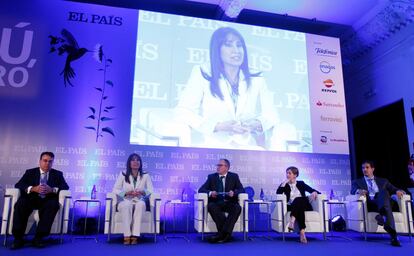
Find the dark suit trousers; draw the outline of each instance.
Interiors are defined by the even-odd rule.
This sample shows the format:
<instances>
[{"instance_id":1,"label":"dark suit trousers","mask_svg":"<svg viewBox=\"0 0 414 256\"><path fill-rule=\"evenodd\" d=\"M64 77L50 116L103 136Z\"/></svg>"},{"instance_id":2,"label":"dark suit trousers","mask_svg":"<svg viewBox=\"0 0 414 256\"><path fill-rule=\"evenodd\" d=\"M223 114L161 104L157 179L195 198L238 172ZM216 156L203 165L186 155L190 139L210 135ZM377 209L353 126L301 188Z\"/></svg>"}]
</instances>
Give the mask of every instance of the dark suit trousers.
<instances>
[{"instance_id":1,"label":"dark suit trousers","mask_svg":"<svg viewBox=\"0 0 414 256\"><path fill-rule=\"evenodd\" d=\"M36 209L39 211L39 220L36 231L35 237L40 238L44 237L50 234L51 227L53 223L55 217L59 209L58 197L54 195L43 198L39 197L38 194L31 194L28 196L21 196L17 201L14 207L13 222L12 233L16 239L22 239L25 233L27 225L28 219L32 212Z\"/></svg>"},{"instance_id":2,"label":"dark suit trousers","mask_svg":"<svg viewBox=\"0 0 414 256\"><path fill-rule=\"evenodd\" d=\"M208 211L213 219L216 225L219 235L223 235L226 233L231 235L235 224L241 213L241 208L239 204L235 202L227 201L221 201L217 202L208 202ZM229 216L225 217L225 212L227 212Z\"/></svg>"},{"instance_id":3,"label":"dark suit trousers","mask_svg":"<svg viewBox=\"0 0 414 256\"><path fill-rule=\"evenodd\" d=\"M381 190L380 192L376 193L376 194L373 200L371 200L368 196L367 204L369 213L370 212L379 212L379 214L386 217L386 222L384 223L395 230L395 224L393 214L392 212L394 208L394 210L398 211L398 205L395 201L391 199L389 192L385 190Z\"/></svg>"},{"instance_id":4,"label":"dark suit trousers","mask_svg":"<svg viewBox=\"0 0 414 256\"><path fill-rule=\"evenodd\" d=\"M310 206L309 199L306 197L296 197L290 205L287 205L287 210L291 212L290 216L294 216L295 217L299 227L299 229L304 229L306 228L305 221L305 211L311 211L313 210L311 204Z\"/></svg>"}]
</instances>

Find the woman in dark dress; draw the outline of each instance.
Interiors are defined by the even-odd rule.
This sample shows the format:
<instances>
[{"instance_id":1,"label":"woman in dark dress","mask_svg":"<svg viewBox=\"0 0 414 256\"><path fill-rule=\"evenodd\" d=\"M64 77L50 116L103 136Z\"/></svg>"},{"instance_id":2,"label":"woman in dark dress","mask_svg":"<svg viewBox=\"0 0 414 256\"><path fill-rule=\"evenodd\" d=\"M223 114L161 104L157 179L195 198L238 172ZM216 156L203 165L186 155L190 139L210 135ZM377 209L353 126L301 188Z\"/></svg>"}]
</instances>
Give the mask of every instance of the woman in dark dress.
<instances>
[{"instance_id":1,"label":"woman in dark dress","mask_svg":"<svg viewBox=\"0 0 414 256\"><path fill-rule=\"evenodd\" d=\"M293 232L295 225L296 221L300 231L300 243L307 243L305 232L306 225L305 224L305 211L311 211L313 210L309 200L316 200L317 194L321 193L314 189L309 186L303 181L296 180L299 175L299 171L297 167L291 166L286 169L286 176L287 180L281 183L277 190L277 194L285 194L287 199L287 210L290 211L290 220L288 225L288 229ZM309 199L305 196L305 192L311 193Z\"/></svg>"}]
</instances>

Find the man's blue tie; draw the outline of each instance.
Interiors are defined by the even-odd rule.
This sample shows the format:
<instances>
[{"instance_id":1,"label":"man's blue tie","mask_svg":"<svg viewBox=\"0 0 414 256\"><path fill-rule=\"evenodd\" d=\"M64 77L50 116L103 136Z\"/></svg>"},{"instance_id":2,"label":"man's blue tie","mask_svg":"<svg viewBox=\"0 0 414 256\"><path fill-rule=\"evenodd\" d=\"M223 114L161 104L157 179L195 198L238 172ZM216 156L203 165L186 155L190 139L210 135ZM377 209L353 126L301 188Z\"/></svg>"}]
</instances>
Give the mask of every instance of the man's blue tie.
<instances>
[{"instance_id":1,"label":"man's blue tie","mask_svg":"<svg viewBox=\"0 0 414 256\"><path fill-rule=\"evenodd\" d=\"M45 173L41 173L40 184L40 185L44 185L47 184L47 174ZM46 195L44 194L40 194L38 195L42 198L45 198Z\"/></svg>"},{"instance_id":2,"label":"man's blue tie","mask_svg":"<svg viewBox=\"0 0 414 256\"><path fill-rule=\"evenodd\" d=\"M374 197L376 192L375 191L373 187L373 179L367 179L368 181L368 189L369 195L372 199Z\"/></svg>"}]
</instances>

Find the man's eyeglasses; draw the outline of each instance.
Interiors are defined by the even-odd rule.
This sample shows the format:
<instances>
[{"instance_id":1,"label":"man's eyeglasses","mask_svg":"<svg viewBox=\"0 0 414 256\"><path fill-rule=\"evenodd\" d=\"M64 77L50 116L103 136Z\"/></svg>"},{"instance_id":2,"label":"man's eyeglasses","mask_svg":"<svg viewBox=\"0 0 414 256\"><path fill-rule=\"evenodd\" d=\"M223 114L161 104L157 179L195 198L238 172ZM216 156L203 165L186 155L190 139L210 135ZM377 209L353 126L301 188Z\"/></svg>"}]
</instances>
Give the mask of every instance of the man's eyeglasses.
<instances>
[{"instance_id":1,"label":"man's eyeglasses","mask_svg":"<svg viewBox=\"0 0 414 256\"><path fill-rule=\"evenodd\" d=\"M218 167L225 166L227 165L223 164L217 164L216 166Z\"/></svg>"}]
</instances>

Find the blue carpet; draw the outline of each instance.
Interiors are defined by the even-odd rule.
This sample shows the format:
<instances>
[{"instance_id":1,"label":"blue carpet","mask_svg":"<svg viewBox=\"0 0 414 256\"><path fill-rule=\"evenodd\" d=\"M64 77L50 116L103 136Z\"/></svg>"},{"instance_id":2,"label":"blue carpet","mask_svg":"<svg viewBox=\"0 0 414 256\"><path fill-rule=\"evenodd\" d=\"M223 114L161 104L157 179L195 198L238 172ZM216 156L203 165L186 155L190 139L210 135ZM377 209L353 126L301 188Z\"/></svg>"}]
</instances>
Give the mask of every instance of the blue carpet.
<instances>
[{"instance_id":1,"label":"blue carpet","mask_svg":"<svg viewBox=\"0 0 414 256\"><path fill-rule=\"evenodd\" d=\"M163 256L173 256L178 255L182 256L225 255L252 255L256 256L277 255L293 255L320 256L324 255L347 256L353 256L362 255L366 256L375 255L411 255L414 250L414 238L411 243L407 236L400 236L402 247L398 248L390 246L388 235L368 234L368 241L365 242L361 234L353 232L335 233L352 240L352 242L341 237L333 237L328 240L324 241L321 234L307 234L309 243L305 245L298 242L298 236L294 234L286 234L286 242L283 242L280 235L276 233L271 233L272 240L268 240L260 237L254 238L252 240L244 241L242 235L236 234L232 242L224 244L210 244L204 241L201 241L200 236L193 234L189 235L190 242L179 238L173 238L166 241L163 236L158 236L158 241L154 244L151 237L147 237L141 238L138 245L123 246L121 236L114 236L110 244L106 242L106 236L100 235L98 244L92 239L74 239L72 242L70 236L65 236L64 243L59 244L57 239L52 239L47 247L43 249L37 249L30 246L29 241L24 248L16 251L0 246L0 256L25 255L33 255L37 254L61 256L61 255L80 256L130 255Z\"/></svg>"}]
</instances>

